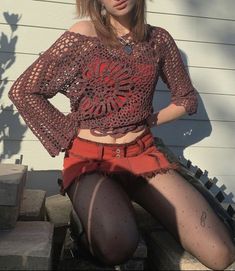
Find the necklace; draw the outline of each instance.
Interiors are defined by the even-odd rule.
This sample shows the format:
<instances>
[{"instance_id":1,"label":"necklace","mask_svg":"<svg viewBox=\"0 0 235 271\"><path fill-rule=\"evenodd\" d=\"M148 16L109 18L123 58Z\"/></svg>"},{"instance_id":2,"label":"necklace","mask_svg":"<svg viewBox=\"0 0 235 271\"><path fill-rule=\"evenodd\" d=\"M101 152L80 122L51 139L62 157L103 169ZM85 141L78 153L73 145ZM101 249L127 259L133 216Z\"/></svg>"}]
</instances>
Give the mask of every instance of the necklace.
<instances>
[{"instance_id":1,"label":"necklace","mask_svg":"<svg viewBox=\"0 0 235 271\"><path fill-rule=\"evenodd\" d=\"M129 54L129 55L133 52L133 48L134 42L130 42L126 40L122 37L118 37L118 38L122 45L124 45L123 49L125 53Z\"/></svg>"}]
</instances>

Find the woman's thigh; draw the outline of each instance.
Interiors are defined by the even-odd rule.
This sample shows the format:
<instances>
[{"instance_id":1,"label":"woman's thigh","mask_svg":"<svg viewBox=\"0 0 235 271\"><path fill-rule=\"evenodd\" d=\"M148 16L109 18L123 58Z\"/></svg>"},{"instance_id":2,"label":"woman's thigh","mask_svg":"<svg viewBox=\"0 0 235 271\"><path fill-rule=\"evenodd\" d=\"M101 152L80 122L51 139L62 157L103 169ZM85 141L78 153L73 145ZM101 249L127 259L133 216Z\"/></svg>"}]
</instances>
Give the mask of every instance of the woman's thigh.
<instances>
[{"instance_id":1,"label":"woman's thigh","mask_svg":"<svg viewBox=\"0 0 235 271\"><path fill-rule=\"evenodd\" d=\"M92 254L109 263L113 263L123 261L132 255L138 244L139 238L139 233L135 217L133 206L128 195L121 185L113 179L98 172L93 172L91 173L86 173L81 175L79 179L74 181L69 190L68 194L85 230L90 250Z\"/></svg>"},{"instance_id":2,"label":"woman's thigh","mask_svg":"<svg viewBox=\"0 0 235 271\"><path fill-rule=\"evenodd\" d=\"M226 266L234 257L235 248L228 230L222 221L218 217L203 195L192 185L174 170L170 170L167 174L160 174L148 179L147 183L140 186L135 189L134 200L147 210L161 222L181 243L184 248L195 256L205 264L210 267Z\"/></svg>"}]
</instances>

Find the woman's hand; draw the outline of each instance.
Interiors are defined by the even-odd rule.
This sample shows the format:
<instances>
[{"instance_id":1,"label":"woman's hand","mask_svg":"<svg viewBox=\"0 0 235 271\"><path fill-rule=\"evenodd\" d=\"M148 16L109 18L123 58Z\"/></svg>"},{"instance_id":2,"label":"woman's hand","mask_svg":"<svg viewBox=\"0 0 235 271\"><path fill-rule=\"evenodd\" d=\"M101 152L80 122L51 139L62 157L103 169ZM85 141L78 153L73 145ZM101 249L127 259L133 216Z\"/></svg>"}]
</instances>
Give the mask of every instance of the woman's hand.
<instances>
[{"instance_id":1,"label":"woman's hand","mask_svg":"<svg viewBox=\"0 0 235 271\"><path fill-rule=\"evenodd\" d=\"M156 113L152 113L146 120L147 123L150 128L151 128L157 125L158 115L159 112L154 112Z\"/></svg>"},{"instance_id":2,"label":"woman's hand","mask_svg":"<svg viewBox=\"0 0 235 271\"><path fill-rule=\"evenodd\" d=\"M186 114L187 113L184 107L185 106L178 106L174 104L171 104L166 107L162 109L158 112L152 113L146 120L147 123L150 128L155 127L153 126L158 126L161 124L167 123L177 119Z\"/></svg>"}]
</instances>

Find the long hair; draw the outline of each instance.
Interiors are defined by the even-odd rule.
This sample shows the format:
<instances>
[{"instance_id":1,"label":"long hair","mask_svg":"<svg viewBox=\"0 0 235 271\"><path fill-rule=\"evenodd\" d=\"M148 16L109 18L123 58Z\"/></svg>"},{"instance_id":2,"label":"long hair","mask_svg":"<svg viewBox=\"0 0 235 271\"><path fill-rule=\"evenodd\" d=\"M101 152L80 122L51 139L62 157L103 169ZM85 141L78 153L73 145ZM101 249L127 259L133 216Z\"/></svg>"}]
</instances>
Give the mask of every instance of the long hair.
<instances>
[{"instance_id":1,"label":"long hair","mask_svg":"<svg viewBox=\"0 0 235 271\"><path fill-rule=\"evenodd\" d=\"M111 47L121 44L118 41L115 33L115 29L111 26L110 19L108 12L104 17L101 13L102 7L100 0L76 0L76 7L78 18L85 17L89 16L94 25L97 34L102 40L105 44ZM144 40L147 38L146 17L146 0L137 0L135 5L131 13L131 29L130 29L133 41L135 42Z\"/></svg>"}]
</instances>

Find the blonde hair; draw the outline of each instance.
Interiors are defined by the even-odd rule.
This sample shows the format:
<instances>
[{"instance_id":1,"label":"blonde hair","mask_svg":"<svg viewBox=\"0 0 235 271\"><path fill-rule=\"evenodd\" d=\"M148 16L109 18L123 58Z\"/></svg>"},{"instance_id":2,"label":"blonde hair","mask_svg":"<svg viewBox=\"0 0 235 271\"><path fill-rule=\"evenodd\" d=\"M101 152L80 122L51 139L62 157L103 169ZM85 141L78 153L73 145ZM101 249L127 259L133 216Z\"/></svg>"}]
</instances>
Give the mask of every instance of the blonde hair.
<instances>
[{"instance_id":1,"label":"blonde hair","mask_svg":"<svg viewBox=\"0 0 235 271\"><path fill-rule=\"evenodd\" d=\"M76 0L76 9L78 18L85 17L90 17L94 25L97 34L103 41L107 45L111 47L121 44L117 40L115 30L111 25L109 15L103 16L101 13L102 7L102 3L98 0ZM132 18L131 19L131 29L132 37L135 42L145 40L147 36L146 19L146 0L136 0L136 4L133 9L131 13Z\"/></svg>"}]
</instances>

